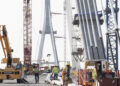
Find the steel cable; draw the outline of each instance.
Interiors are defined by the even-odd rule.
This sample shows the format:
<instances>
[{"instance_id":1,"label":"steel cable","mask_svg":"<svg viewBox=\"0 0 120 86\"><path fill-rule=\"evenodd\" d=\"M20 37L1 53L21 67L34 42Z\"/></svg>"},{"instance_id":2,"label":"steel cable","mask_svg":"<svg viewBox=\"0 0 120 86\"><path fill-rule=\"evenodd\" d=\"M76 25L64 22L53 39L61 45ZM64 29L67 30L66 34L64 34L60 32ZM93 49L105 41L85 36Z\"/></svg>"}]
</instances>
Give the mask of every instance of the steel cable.
<instances>
[{"instance_id":1,"label":"steel cable","mask_svg":"<svg viewBox=\"0 0 120 86\"><path fill-rule=\"evenodd\" d=\"M88 55L87 53L89 60L90 58L90 53L88 45L87 35L85 31L85 21L83 15L80 16L80 14L83 14L81 12L83 12L80 0L79 1L78 3L80 7L78 7L79 9L79 19L81 28L82 28L81 24L82 26L81 18L83 22L83 31L85 35L85 39L84 39L86 42L87 47L86 45L86 47L88 51ZM82 11L80 11L80 10L81 10Z\"/></svg>"},{"instance_id":2,"label":"steel cable","mask_svg":"<svg viewBox=\"0 0 120 86\"><path fill-rule=\"evenodd\" d=\"M105 53L103 42L102 35L102 33L100 25L98 16L97 11L97 7L95 3L97 1L93 0L93 5L95 12L95 16L98 29L98 31L100 39L102 46L104 57L105 58L106 58Z\"/></svg>"},{"instance_id":3,"label":"steel cable","mask_svg":"<svg viewBox=\"0 0 120 86\"><path fill-rule=\"evenodd\" d=\"M92 28L93 36L95 44L95 47L98 47L97 43L96 39L97 41L95 34L95 30L93 22L92 11L91 12L90 2L88 2L88 0L87 1L89 13L90 15L91 25L92 23Z\"/></svg>"},{"instance_id":4,"label":"steel cable","mask_svg":"<svg viewBox=\"0 0 120 86\"><path fill-rule=\"evenodd\" d=\"M90 27L88 21L87 10L86 12L85 0L83 0L83 6L85 13L84 12L85 16L86 20L85 18L87 24L87 28L85 28L89 31L88 32L90 43L90 45L92 52L93 59L95 59L94 55L93 46L93 45L90 32L90 28L88 27Z\"/></svg>"}]
</instances>

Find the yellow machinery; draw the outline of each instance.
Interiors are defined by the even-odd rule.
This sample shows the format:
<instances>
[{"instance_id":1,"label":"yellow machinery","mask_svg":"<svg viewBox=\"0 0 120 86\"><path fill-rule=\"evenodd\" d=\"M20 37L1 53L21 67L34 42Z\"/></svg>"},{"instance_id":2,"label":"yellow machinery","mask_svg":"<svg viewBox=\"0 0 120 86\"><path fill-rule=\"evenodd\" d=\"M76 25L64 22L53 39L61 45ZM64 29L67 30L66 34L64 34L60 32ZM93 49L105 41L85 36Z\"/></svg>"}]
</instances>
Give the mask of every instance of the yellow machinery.
<instances>
[{"instance_id":1,"label":"yellow machinery","mask_svg":"<svg viewBox=\"0 0 120 86\"><path fill-rule=\"evenodd\" d=\"M108 63L106 61L102 60L100 61L86 61L85 64L85 69L80 69L78 72L74 70L73 73L74 77L77 78L78 78L78 84L84 86L97 86L95 84L96 80L102 80L101 79L101 77L106 74L106 73L108 70ZM93 78L93 76L94 70L95 70L96 76L95 75L96 79L95 81Z\"/></svg>"},{"instance_id":2,"label":"yellow machinery","mask_svg":"<svg viewBox=\"0 0 120 86\"><path fill-rule=\"evenodd\" d=\"M5 58L2 59L2 63L7 63L6 67L4 68L6 69L0 69L0 83L2 83L4 79L5 80L11 80L16 79L17 81L17 83L24 83L22 82L27 81L23 79L24 73L24 71L21 63L19 59L20 58L12 58L12 54L13 50L11 48L9 44L7 33L5 25L1 25L0 28L0 32L1 30L0 35L0 40L3 50Z\"/></svg>"},{"instance_id":3,"label":"yellow machinery","mask_svg":"<svg viewBox=\"0 0 120 86\"><path fill-rule=\"evenodd\" d=\"M108 86L106 85L101 85L101 83L102 83L104 82L100 82L102 80L108 76L109 76L109 80L110 78L110 77L114 79L113 75L115 74L111 72L108 73L107 71L109 71L108 68L108 62L103 60L104 61L86 61L85 64L84 77L84 79L82 83L83 83L83 86L96 86L96 79L98 82L99 80L100 84L100 86ZM96 78L94 80L92 74L95 69L96 74ZM91 69L88 69L89 68Z\"/></svg>"}]
</instances>

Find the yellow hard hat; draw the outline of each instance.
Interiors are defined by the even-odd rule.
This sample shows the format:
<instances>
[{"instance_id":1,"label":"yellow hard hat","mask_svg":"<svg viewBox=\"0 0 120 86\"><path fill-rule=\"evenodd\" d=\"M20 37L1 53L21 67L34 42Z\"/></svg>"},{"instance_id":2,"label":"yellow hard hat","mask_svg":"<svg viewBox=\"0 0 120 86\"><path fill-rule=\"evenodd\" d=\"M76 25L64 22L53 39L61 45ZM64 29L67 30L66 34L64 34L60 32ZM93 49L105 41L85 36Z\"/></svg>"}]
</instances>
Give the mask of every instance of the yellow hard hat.
<instances>
[{"instance_id":1,"label":"yellow hard hat","mask_svg":"<svg viewBox=\"0 0 120 86\"><path fill-rule=\"evenodd\" d=\"M65 64L68 65L70 65L70 63Z\"/></svg>"}]
</instances>

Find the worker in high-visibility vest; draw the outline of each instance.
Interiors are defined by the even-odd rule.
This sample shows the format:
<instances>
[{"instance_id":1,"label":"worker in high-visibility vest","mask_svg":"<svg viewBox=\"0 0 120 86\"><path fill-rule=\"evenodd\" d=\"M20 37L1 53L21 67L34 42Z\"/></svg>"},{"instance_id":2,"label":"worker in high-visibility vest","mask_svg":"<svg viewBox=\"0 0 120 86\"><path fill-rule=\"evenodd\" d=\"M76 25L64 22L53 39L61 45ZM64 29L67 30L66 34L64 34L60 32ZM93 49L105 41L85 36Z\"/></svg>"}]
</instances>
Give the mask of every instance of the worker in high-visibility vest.
<instances>
[{"instance_id":1,"label":"worker in high-visibility vest","mask_svg":"<svg viewBox=\"0 0 120 86\"><path fill-rule=\"evenodd\" d=\"M34 72L35 78L35 82L38 83L39 83L39 69L36 65L33 70Z\"/></svg>"},{"instance_id":2,"label":"worker in high-visibility vest","mask_svg":"<svg viewBox=\"0 0 120 86\"><path fill-rule=\"evenodd\" d=\"M28 67L24 66L24 78L28 77L27 76L27 68Z\"/></svg>"},{"instance_id":3,"label":"worker in high-visibility vest","mask_svg":"<svg viewBox=\"0 0 120 86\"><path fill-rule=\"evenodd\" d=\"M92 72L92 79L96 79L97 74L96 73L96 69L94 67L94 70Z\"/></svg>"},{"instance_id":4,"label":"worker in high-visibility vest","mask_svg":"<svg viewBox=\"0 0 120 86\"><path fill-rule=\"evenodd\" d=\"M72 80L70 76L71 74L71 70L70 63L67 63L65 68L63 69L62 73L63 85L64 86L68 86L68 83L72 83Z\"/></svg>"},{"instance_id":5,"label":"worker in high-visibility vest","mask_svg":"<svg viewBox=\"0 0 120 86\"><path fill-rule=\"evenodd\" d=\"M66 69L64 68L62 71L62 80L63 80Z\"/></svg>"},{"instance_id":6,"label":"worker in high-visibility vest","mask_svg":"<svg viewBox=\"0 0 120 86\"><path fill-rule=\"evenodd\" d=\"M95 86L95 82L97 75L95 67L92 72L92 74L93 86Z\"/></svg>"},{"instance_id":7,"label":"worker in high-visibility vest","mask_svg":"<svg viewBox=\"0 0 120 86\"><path fill-rule=\"evenodd\" d=\"M54 74L54 80L57 80L58 78L58 76L59 70L57 66L56 66L52 69L52 73Z\"/></svg>"}]
</instances>

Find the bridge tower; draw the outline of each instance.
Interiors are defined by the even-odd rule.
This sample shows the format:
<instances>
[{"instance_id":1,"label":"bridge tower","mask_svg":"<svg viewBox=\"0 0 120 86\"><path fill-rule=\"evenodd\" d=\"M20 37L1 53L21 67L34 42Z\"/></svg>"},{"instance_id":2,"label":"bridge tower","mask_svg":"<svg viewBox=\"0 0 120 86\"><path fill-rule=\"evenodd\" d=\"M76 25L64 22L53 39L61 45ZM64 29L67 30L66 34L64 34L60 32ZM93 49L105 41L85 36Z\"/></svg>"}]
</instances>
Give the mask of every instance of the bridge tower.
<instances>
[{"instance_id":1,"label":"bridge tower","mask_svg":"<svg viewBox=\"0 0 120 86\"><path fill-rule=\"evenodd\" d=\"M40 62L42 58L43 50L44 42L46 33L47 34L49 34L50 35L52 44L53 50L54 55L55 65L59 66L58 55L57 56L57 51L56 47L54 34L56 34L56 31L53 31L52 23L51 18L50 5L50 0L45 0L45 7L44 20L43 30L41 32L40 30L41 36L40 46L39 50L38 59L38 63L41 64L41 62Z\"/></svg>"}]
</instances>

